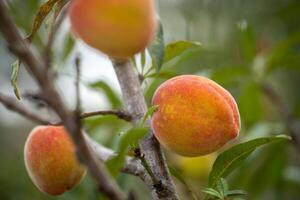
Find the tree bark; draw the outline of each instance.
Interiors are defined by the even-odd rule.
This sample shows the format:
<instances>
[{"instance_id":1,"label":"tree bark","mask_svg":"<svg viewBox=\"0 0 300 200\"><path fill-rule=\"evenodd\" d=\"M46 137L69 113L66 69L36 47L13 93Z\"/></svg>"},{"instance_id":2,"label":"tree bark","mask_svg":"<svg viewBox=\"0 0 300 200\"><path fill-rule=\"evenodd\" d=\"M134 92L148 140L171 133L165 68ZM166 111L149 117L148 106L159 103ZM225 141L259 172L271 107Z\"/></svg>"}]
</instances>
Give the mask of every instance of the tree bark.
<instances>
[{"instance_id":1,"label":"tree bark","mask_svg":"<svg viewBox=\"0 0 300 200\"><path fill-rule=\"evenodd\" d=\"M167 166L165 160L165 158L158 142L151 132L150 136L149 136L140 141L139 145L142 154L145 158L146 162L153 174L151 186L147 183L148 187L152 187L152 195L154 199L158 199L175 200L179 199L175 189L175 186L172 180ZM132 123L137 124L147 111L147 107L144 96L142 92L141 86L137 75L133 69L129 61L117 61L112 59L113 65L117 76L119 81L122 92L124 101L128 112L132 117Z\"/></svg>"}]
</instances>

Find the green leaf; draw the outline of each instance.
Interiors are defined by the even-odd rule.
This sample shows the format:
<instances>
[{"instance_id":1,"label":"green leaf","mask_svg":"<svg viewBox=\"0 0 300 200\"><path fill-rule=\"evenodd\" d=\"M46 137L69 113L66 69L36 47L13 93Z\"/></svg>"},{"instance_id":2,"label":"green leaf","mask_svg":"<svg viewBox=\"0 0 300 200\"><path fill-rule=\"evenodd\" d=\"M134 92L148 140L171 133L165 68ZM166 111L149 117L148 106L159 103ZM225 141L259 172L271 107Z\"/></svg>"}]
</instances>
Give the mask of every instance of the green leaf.
<instances>
[{"instance_id":1,"label":"green leaf","mask_svg":"<svg viewBox=\"0 0 300 200\"><path fill-rule=\"evenodd\" d=\"M195 193L188 184L185 180L183 175L176 169L173 167L169 167L169 169L170 173L184 185L189 193L191 193L193 200L197 200L199 199Z\"/></svg>"},{"instance_id":2,"label":"green leaf","mask_svg":"<svg viewBox=\"0 0 300 200\"><path fill-rule=\"evenodd\" d=\"M148 118L152 116L155 111L157 111L157 110L159 106L157 105L153 105L155 106L152 106L148 109L146 113L143 117L141 121L141 125L144 125Z\"/></svg>"},{"instance_id":3,"label":"green leaf","mask_svg":"<svg viewBox=\"0 0 300 200\"><path fill-rule=\"evenodd\" d=\"M141 65L142 69L144 69L146 62L146 50L144 50L141 54Z\"/></svg>"},{"instance_id":4,"label":"green leaf","mask_svg":"<svg viewBox=\"0 0 300 200\"><path fill-rule=\"evenodd\" d=\"M164 57L164 49L165 45L164 40L164 36L162 24L160 23L159 29L157 34L154 40L150 46L149 49L150 55L152 59L152 63L153 67L155 67L157 72L159 72L162 66Z\"/></svg>"},{"instance_id":5,"label":"green leaf","mask_svg":"<svg viewBox=\"0 0 300 200\"><path fill-rule=\"evenodd\" d=\"M42 23L46 17L50 12L57 2L62 1L60 0L48 0L48 1L41 5L38 12L35 17L32 27L30 32L26 38L29 42L31 42L35 34L40 27Z\"/></svg>"},{"instance_id":6,"label":"green leaf","mask_svg":"<svg viewBox=\"0 0 300 200\"><path fill-rule=\"evenodd\" d=\"M276 45L273 48L267 57L267 65L266 63L267 69L267 73L273 72L275 70L279 68L285 67L292 68L298 68L299 70L299 53L295 52L300 43L300 32L298 31L292 34L291 34L286 38L285 38Z\"/></svg>"},{"instance_id":7,"label":"green leaf","mask_svg":"<svg viewBox=\"0 0 300 200\"><path fill-rule=\"evenodd\" d=\"M214 163L214 164L209 176L209 186L211 187L215 187L217 183L217 182L221 177L225 177L229 174L237 167L241 164L241 162L247 158L257 147L273 142L284 141L289 139L291 138L285 135L277 135L279 136L271 137L265 137L256 139L236 145L220 154Z\"/></svg>"},{"instance_id":8,"label":"green leaf","mask_svg":"<svg viewBox=\"0 0 300 200\"><path fill-rule=\"evenodd\" d=\"M106 95L106 96L110 102L113 108L117 108L121 107L122 103L119 97L113 89L105 82L100 80L100 81L95 82L88 85L91 87L91 88L99 90L99 89L103 91Z\"/></svg>"},{"instance_id":9,"label":"green leaf","mask_svg":"<svg viewBox=\"0 0 300 200\"><path fill-rule=\"evenodd\" d=\"M21 99L19 90L17 80L18 82L18 77L21 63L20 60L15 61L12 65L13 71L11 77L11 83L14 89L14 93L18 100L20 100Z\"/></svg>"},{"instance_id":10,"label":"green leaf","mask_svg":"<svg viewBox=\"0 0 300 200\"><path fill-rule=\"evenodd\" d=\"M62 54L62 61L64 61L71 55L72 51L73 50L75 45L75 41L73 37L72 37L70 33L67 33L64 39L65 43L64 41L64 46L61 56Z\"/></svg>"},{"instance_id":11,"label":"green leaf","mask_svg":"<svg viewBox=\"0 0 300 200\"><path fill-rule=\"evenodd\" d=\"M251 26L244 20L239 24L240 30L240 40L241 48L243 55L248 63L252 62L255 57L256 53L256 40L252 26Z\"/></svg>"},{"instance_id":12,"label":"green leaf","mask_svg":"<svg viewBox=\"0 0 300 200\"><path fill-rule=\"evenodd\" d=\"M258 84L258 83L252 80L248 81L247 81L242 85L240 93L237 99L241 116L248 116L244 118L244 122L246 127L253 125L255 122L259 121L263 118L264 110L263 104L262 101L262 92L261 88Z\"/></svg>"},{"instance_id":13,"label":"green leaf","mask_svg":"<svg viewBox=\"0 0 300 200\"><path fill-rule=\"evenodd\" d=\"M241 197L247 195L247 193L245 191L241 190L232 190L228 191L227 192L225 195L228 197Z\"/></svg>"},{"instance_id":14,"label":"green leaf","mask_svg":"<svg viewBox=\"0 0 300 200\"><path fill-rule=\"evenodd\" d=\"M134 127L121 136L121 138L118 144L116 154L117 152L117 156L114 157L106 162L106 164L109 170L113 176L119 175L118 174L119 172L122 167L125 160L125 157L127 154L128 147L132 145L136 146L138 142L138 140L144 137L148 132L148 128L142 127Z\"/></svg>"},{"instance_id":15,"label":"green leaf","mask_svg":"<svg viewBox=\"0 0 300 200\"><path fill-rule=\"evenodd\" d=\"M178 41L167 45L165 49L164 62L165 63L178 56L185 51L192 49L198 48L202 46L201 45L199 42L185 41Z\"/></svg>"},{"instance_id":16,"label":"green leaf","mask_svg":"<svg viewBox=\"0 0 300 200\"><path fill-rule=\"evenodd\" d=\"M225 198L225 195L228 191L228 185L225 179L223 178L221 178L217 183L217 187L216 187L219 192L223 198L224 196Z\"/></svg>"},{"instance_id":17,"label":"green leaf","mask_svg":"<svg viewBox=\"0 0 300 200\"><path fill-rule=\"evenodd\" d=\"M216 190L212 188L205 188L201 191L209 195L217 198L221 200L223 200L223 198L221 194Z\"/></svg>"},{"instance_id":18,"label":"green leaf","mask_svg":"<svg viewBox=\"0 0 300 200\"><path fill-rule=\"evenodd\" d=\"M199 72L199 70L207 68L212 66L208 64L217 58L216 53L216 52L210 50L204 49L202 46L198 45L200 46L196 46L189 48L188 48L181 52L176 56L166 62L163 63L163 68L166 69L171 69L177 73L182 74L191 73L195 73Z\"/></svg>"}]
</instances>

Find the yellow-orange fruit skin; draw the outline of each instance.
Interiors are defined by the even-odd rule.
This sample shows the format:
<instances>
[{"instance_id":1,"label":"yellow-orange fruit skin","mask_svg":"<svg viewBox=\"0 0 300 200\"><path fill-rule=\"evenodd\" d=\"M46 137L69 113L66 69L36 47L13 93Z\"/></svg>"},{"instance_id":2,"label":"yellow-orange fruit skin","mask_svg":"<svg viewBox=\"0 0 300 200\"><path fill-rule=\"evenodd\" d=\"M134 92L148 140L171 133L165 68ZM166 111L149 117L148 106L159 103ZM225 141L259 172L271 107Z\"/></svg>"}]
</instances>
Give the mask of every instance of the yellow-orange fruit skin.
<instances>
[{"instance_id":1,"label":"yellow-orange fruit skin","mask_svg":"<svg viewBox=\"0 0 300 200\"><path fill-rule=\"evenodd\" d=\"M78 162L76 157L74 144L68 134L62 126L39 126L32 130L27 139L25 144L24 153L25 166L30 177L34 184L43 192L50 195L60 195L75 186L81 180L85 173L85 167Z\"/></svg>"},{"instance_id":2,"label":"yellow-orange fruit skin","mask_svg":"<svg viewBox=\"0 0 300 200\"><path fill-rule=\"evenodd\" d=\"M130 57L139 52L144 50L153 37L155 33L157 25L157 19L156 21L154 0L77 0L72 0L69 10L69 15L71 23L71 27L75 34L76 35L89 45L112 57L119 58L125 58Z\"/></svg>"},{"instance_id":3,"label":"yellow-orange fruit skin","mask_svg":"<svg viewBox=\"0 0 300 200\"><path fill-rule=\"evenodd\" d=\"M208 154L217 150L229 141L238 135L240 128L240 118L238 108L234 99L225 89L213 81L202 76L188 75L181 75L173 78L165 82L156 90L151 103L159 106L157 112L154 113L151 122L151 126L156 137L162 145L182 156L199 156Z\"/></svg>"}]
</instances>

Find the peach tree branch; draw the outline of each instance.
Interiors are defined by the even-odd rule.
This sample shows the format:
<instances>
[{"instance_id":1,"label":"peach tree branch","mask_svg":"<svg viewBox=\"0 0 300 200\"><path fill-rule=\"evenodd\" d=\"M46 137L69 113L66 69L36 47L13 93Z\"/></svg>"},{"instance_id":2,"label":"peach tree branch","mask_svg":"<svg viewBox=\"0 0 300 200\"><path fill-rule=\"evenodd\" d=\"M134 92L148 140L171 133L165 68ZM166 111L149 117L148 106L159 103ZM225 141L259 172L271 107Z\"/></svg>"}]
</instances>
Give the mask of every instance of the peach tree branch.
<instances>
[{"instance_id":1,"label":"peach tree branch","mask_svg":"<svg viewBox=\"0 0 300 200\"><path fill-rule=\"evenodd\" d=\"M146 182L147 186L152 189L152 195L154 199L158 199L175 200L179 199L174 184L172 180L163 154L160 146L158 142L151 132L149 136L139 142L141 154L144 155L145 161L151 170L153 175L152 180L158 180L158 182ZM133 124L138 124L143 117L147 111L147 107L138 76L133 69L129 61L120 61L112 59L113 64L116 74L118 78L127 110L131 116Z\"/></svg>"},{"instance_id":2,"label":"peach tree branch","mask_svg":"<svg viewBox=\"0 0 300 200\"><path fill-rule=\"evenodd\" d=\"M16 101L15 98L9 97L1 93L0 94L0 103L6 107L9 110L13 111L30 120L39 124L48 125L49 125L53 124L46 119L43 118L43 117L32 112L32 110L26 107L19 102ZM143 166L139 160L132 157L126 157L124 165L121 172L125 173L130 174L141 177L141 178L146 180L150 178L146 172ZM108 148L101 145L95 141L91 138L90 138L88 134L84 133L84 135L85 139L91 148L95 153L96 157L100 160L104 162L112 158L117 155L115 152Z\"/></svg>"},{"instance_id":3,"label":"peach tree branch","mask_svg":"<svg viewBox=\"0 0 300 200\"><path fill-rule=\"evenodd\" d=\"M124 197L117 185L104 167L102 162L97 159L87 144L81 131L80 127L77 123L76 116L64 104L53 83L53 77L47 71L47 67L43 59L35 54L29 46L29 45L22 37L16 25L8 14L3 0L0 0L0 29L9 46L10 51L14 54L24 63L26 68L38 84L40 89L45 97L45 99L51 108L56 112L63 122L68 131L71 135L73 140L77 147L79 157L86 165L94 177L98 184L99 188L105 195L111 199L122 200Z\"/></svg>"}]
</instances>

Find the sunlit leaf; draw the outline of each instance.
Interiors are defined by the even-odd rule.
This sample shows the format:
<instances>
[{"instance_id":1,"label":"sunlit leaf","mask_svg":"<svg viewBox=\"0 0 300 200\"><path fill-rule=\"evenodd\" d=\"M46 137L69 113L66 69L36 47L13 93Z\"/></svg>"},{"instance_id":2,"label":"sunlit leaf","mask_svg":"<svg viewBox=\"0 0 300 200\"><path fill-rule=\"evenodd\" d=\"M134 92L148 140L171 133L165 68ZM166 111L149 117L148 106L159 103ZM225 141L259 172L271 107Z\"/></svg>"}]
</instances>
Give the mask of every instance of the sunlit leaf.
<instances>
[{"instance_id":1,"label":"sunlit leaf","mask_svg":"<svg viewBox=\"0 0 300 200\"><path fill-rule=\"evenodd\" d=\"M108 161L106 163L107 166L112 175L116 176L119 172L123 165L125 158L125 157L127 154L128 147L131 145L136 146L138 142L138 140L144 137L148 132L148 128L142 127L134 127L122 135L118 145L117 146L117 152L116 150L117 155Z\"/></svg>"},{"instance_id":2,"label":"sunlit leaf","mask_svg":"<svg viewBox=\"0 0 300 200\"><path fill-rule=\"evenodd\" d=\"M141 54L141 64L142 70L145 66L146 62L146 50L144 50Z\"/></svg>"},{"instance_id":3,"label":"sunlit leaf","mask_svg":"<svg viewBox=\"0 0 300 200\"><path fill-rule=\"evenodd\" d=\"M250 141L239 144L227 150L220 154L214 163L214 164L209 176L209 186L211 187L215 187L217 183L217 182L221 177L225 177L229 174L244 160L257 148L265 144L267 144L273 142L284 141L290 139L288 136L284 135L277 135L279 136L271 137L267 137L255 139Z\"/></svg>"},{"instance_id":4,"label":"sunlit leaf","mask_svg":"<svg viewBox=\"0 0 300 200\"><path fill-rule=\"evenodd\" d=\"M103 91L106 95L106 96L114 108L118 108L121 107L122 103L119 97L116 93L111 87L110 85L109 85L105 82L101 80L90 84L89 85L91 88Z\"/></svg>"},{"instance_id":5,"label":"sunlit leaf","mask_svg":"<svg viewBox=\"0 0 300 200\"><path fill-rule=\"evenodd\" d=\"M178 41L167 45L165 48L164 63L165 63L178 56L185 51L192 49L193 49L201 47L201 44L199 42L185 41Z\"/></svg>"},{"instance_id":6,"label":"sunlit leaf","mask_svg":"<svg viewBox=\"0 0 300 200\"><path fill-rule=\"evenodd\" d=\"M159 106L157 105L153 105L155 106L152 106L148 109L146 113L143 117L141 121L142 126L144 123L145 125L145 123L149 117L151 117L156 110L157 112L157 110Z\"/></svg>"},{"instance_id":7,"label":"sunlit leaf","mask_svg":"<svg viewBox=\"0 0 300 200\"><path fill-rule=\"evenodd\" d=\"M14 93L18 100L22 99L21 98L18 86L18 79L20 67L21 63L20 60L15 61L12 65L13 71L11 77L11 83L14 89Z\"/></svg>"},{"instance_id":8,"label":"sunlit leaf","mask_svg":"<svg viewBox=\"0 0 300 200\"><path fill-rule=\"evenodd\" d=\"M201 191L213 197L218 198L218 199L223 200L223 196L216 190L212 188L205 188Z\"/></svg>"},{"instance_id":9,"label":"sunlit leaf","mask_svg":"<svg viewBox=\"0 0 300 200\"><path fill-rule=\"evenodd\" d=\"M62 59L63 61L67 59L70 55L71 54L73 49L74 49L75 44L75 40L74 39L69 32L68 34L66 34L64 41L65 41L64 44L64 46L62 54Z\"/></svg>"}]
</instances>

